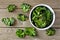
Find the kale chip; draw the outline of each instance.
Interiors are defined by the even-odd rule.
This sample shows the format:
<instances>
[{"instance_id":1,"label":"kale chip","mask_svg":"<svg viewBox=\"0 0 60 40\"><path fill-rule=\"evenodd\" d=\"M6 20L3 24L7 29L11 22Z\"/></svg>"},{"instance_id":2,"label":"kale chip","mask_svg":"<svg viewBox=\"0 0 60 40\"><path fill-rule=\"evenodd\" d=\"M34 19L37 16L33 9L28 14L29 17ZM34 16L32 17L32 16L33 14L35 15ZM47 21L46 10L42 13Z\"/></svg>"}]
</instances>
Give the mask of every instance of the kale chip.
<instances>
[{"instance_id":1,"label":"kale chip","mask_svg":"<svg viewBox=\"0 0 60 40\"><path fill-rule=\"evenodd\" d=\"M54 28L49 28L51 29L46 30L46 34L49 36L51 36L55 34L56 32Z\"/></svg>"},{"instance_id":2,"label":"kale chip","mask_svg":"<svg viewBox=\"0 0 60 40\"><path fill-rule=\"evenodd\" d=\"M33 37L36 36L36 29L31 27L26 27L25 30L25 34Z\"/></svg>"},{"instance_id":3,"label":"kale chip","mask_svg":"<svg viewBox=\"0 0 60 40\"><path fill-rule=\"evenodd\" d=\"M16 35L20 38L24 38L25 37L25 33L24 30L20 29L17 29L16 31Z\"/></svg>"},{"instance_id":4,"label":"kale chip","mask_svg":"<svg viewBox=\"0 0 60 40\"><path fill-rule=\"evenodd\" d=\"M28 18L28 17L22 14L18 14L17 19L22 21L26 21Z\"/></svg>"},{"instance_id":5,"label":"kale chip","mask_svg":"<svg viewBox=\"0 0 60 40\"><path fill-rule=\"evenodd\" d=\"M10 6L9 4L7 8L9 12L13 12L16 8L16 5L14 4L10 4Z\"/></svg>"},{"instance_id":6,"label":"kale chip","mask_svg":"<svg viewBox=\"0 0 60 40\"><path fill-rule=\"evenodd\" d=\"M23 11L24 12L28 12L30 10L31 6L29 4L25 3L23 3L22 5L21 3L21 8Z\"/></svg>"},{"instance_id":7,"label":"kale chip","mask_svg":"<svg viewBox=\"0 0 60 40\"><path fill-rule=\"evenodd\" d=\"M13 26L15 22L15 20L12 16L11 18L2 18L2 22L7 25L9 26Z\"/></svg>"}]
</instances>

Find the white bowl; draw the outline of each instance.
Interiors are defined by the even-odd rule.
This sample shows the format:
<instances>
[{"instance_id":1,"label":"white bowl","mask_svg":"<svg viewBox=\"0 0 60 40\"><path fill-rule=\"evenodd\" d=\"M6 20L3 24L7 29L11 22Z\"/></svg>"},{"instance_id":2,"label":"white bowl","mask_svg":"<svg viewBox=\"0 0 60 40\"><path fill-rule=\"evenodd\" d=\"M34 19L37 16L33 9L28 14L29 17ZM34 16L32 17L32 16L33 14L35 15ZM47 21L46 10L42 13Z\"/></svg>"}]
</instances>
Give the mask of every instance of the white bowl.
<instances>
[{"instance_id":1,"label":"white bowl","mask_svg":"<svg viewBox=\"0 0 60 40\"><path fill-rule=\"evenodd\" d=\"M45 4L39 4L35 6L31 9L29 16L30 24L31 22L32 26L39 30L45 30L50 28L50 26L51 28L54 23L55 19L55 14L52 8L49 6ZM53 15L53 19L50 25L45 28L39 28L34 25L31 20L31 15L32 11L38 6L45 6L46 7L51 11Z\"/></svg>"}]
</instances>

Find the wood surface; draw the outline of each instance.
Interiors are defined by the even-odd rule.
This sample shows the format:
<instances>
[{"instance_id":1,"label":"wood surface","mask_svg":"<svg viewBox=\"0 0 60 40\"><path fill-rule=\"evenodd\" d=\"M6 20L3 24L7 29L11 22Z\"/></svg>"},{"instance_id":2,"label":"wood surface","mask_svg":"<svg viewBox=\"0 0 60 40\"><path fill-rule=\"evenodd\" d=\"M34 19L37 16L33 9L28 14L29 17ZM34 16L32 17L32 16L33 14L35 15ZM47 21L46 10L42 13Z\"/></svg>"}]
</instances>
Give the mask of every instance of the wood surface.
<instances>
[{"instance_id":1,"label":"wood surface","mask_svg":"<svg viewBox=\"0 0 60 40\"><path fill-rule=\"evenodd\" d=\"M0 0L0 40L60 40L60 0ZM26 36L26 37L22 39L17 37L15 33L16 29L20 28L24 29L26 27L32 27L32 26L29 21L29 20L23 22L19 21L18 21L16 16L18 15L16 14L22 13L28 16L29 16L29 12L27 13L23 13L23 12L20 7L20 5L23 3L27 3L31 5L33 7L38 4L47 4L52 7L55 12L56 16L56 19L54 25L52 27L56 28L56 34L53 36L47 36L45 33L45 31L41 31L37 30L38 36L36 37L32 37ZM5 25L5 24L1 22L1 19L5 17L14 17L16 20L16 24L13 26L9 27ZM7 7L9 4L14 4L18 7L17 8L14 12L9 12L11 13L8 12Z\"/></svg>"}]
</instances>

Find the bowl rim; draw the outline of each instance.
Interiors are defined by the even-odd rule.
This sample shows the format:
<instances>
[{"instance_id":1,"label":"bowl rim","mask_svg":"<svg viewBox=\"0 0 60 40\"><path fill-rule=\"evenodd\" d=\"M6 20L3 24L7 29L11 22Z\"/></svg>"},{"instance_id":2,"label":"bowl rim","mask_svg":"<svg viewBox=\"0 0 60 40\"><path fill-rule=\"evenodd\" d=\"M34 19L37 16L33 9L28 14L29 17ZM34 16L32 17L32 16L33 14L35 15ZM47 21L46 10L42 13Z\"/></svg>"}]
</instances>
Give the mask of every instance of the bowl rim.
<instances>
[{"instance_id":1,"label":"bowl rim","mask_svg":"<svg viewBox=\"0 0 60 40\"><path fill-rule=\"evenodd\" d=\"M50 28L50 26L51 28L54 23L55 19L55 12L54 11L49 5L45 4L39 4L35 6L31 9L29 16L29 20L32 26L38 30L46 30ZM53 19L50 25L44 28L39 28L34 25L31 20L31 15L32 11L38 6L44 6L48 8L52 13L53 15Z\"/></svg>"}]
</instances>

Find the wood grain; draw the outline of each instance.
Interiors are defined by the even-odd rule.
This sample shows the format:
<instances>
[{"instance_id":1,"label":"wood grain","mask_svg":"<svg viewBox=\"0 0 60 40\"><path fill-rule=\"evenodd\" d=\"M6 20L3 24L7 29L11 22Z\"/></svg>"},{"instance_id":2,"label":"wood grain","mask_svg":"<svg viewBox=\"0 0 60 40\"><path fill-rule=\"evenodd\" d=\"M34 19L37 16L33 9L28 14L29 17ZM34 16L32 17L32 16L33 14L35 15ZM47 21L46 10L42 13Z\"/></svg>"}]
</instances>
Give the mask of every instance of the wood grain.
<instances>
[{"instance_id":1,"label":"wood grain","mask_svg":"<svg viewBox=\"0 0 60 40\"><path fill-rule=\"evenodd\" d=\"M27 3L33 6L34 6L38 4L47 4L51 6L53 8L60 8L60 0L0 0L0 8L8 8L6 7L10 4L14 4L17 5L17 8L20 8L20 5L23 3Z\"/></svg>"},{"instance_id":2,"label":"wood grain","mask_svg":"<svg viewBox=\"0 0 60 40\"><path fill-rule=\"evenodd\" d=\"M19 28L0 28L0 40L60 40L60 29L56 29L56 34L53 36L48 36L46 35L46 31L38 31L37 29L37 36L35 37L26 36L25 38L21 38L17 37L15 33L16 33L16 29L17 29ZM24 29L25 28L21 28L19 29Z\"/></svg>"}]
</instances>

